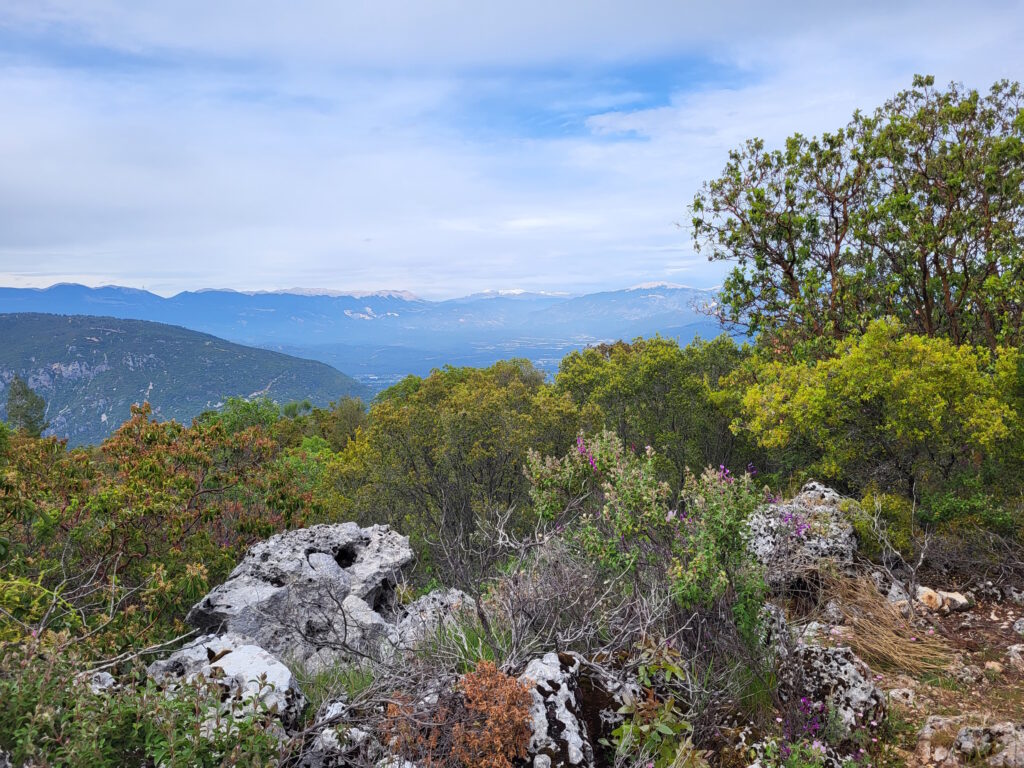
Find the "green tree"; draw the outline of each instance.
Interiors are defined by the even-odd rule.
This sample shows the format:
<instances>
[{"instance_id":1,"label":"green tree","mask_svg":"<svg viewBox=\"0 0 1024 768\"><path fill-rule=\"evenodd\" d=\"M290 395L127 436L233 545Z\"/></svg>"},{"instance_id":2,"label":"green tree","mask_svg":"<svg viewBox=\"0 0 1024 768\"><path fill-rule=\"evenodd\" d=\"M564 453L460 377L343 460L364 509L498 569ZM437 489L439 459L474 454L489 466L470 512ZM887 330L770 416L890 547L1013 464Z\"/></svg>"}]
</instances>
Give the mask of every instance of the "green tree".
<instances>
[{"instance_id":1,"label":"green tree","mask_svg":"<svg viewBox=\"0 0 1024 768\"><path fill-rule=\"evenodd\" d=\"M8 422L13 428L33 437L39 437L49 425L45 420L46 403L43 397L37 394L19 375L15 375L9 385L6 412Z\"/></svg>"},{"instance_id":2,"label":"green tree","mask_svg":"<svg viewBox=\"0 0 1024 768\"><path fill-rule=\"evenodd\" d=\"M687 470L697 471L706 466L745 464L755 459L746 440L730 431L735 406L721 390L719 381L748 355L749 351L737 346L726 334L707 342L697 339L682 349L674 340L655 338L600 345L567 355L562 361L556 380L556 389L570 395L579 407L596 406L604 416L604 425L637 451L651 445L657 452L655 462L663 479L668 479L676 490L681 486Z\"/></svg>"},{"instance_id":3,"label":"green tree","mask_svg":"<svg viewBox=\"0 0 1024 768\"><path fill-rule=\"evenodd\" d=\"M815 139L794 134L781 149L770 150L757 138L732 152L721 176L705 184L691 206L695 247L711 260L735 261L713 311L724 321L753 335L762 333L778 353L797 347L826 356L833 342L852 332L863 332L872 319L894 315L916 334L949 336L955 343L1020 344L1024 336L1024 117L1021 84L999 81L985 97L954 83L945 91L935 90L932 77L916 77L913 84L870 115L856 113L846 127Z\"/></svg>"},{"instance_id":4,"label":"green tree","mask_svg":"<svg viewBox=\"0 0 1024 768\"><path fill-rule=\"evenodd\" d=\"M997 457L1018 427L1020 416L1007 397L1019 365L1020 351L1006 348L994 368L989 354L968 346L957 346L946 339L904 333L902 326L892 319L873 322L863 336L851 337L840 345L834 357L811 363L760 360L742 402L742 417L736 426L750 431L765 449L779 450L796 443L812 446L818 458L812 469L856 492L872 484L882 489L896 488L909 496L944 487L960 471L972 471L988 457Z\"/></svg>"},{"instance_id":5,"label":"green tree","mask_svg":"<svg viewBox=\"0 0 1024 768\"><path fill-rule=\"evenodd\" d=\"M243 397L233 396L228 398L219 410L204 411L196 420L207 425L219 422L231 435L253 427L261 427L268 430L281 418L281 410L277 403L265 396L250 399Z\"/></svg>"},{"instance_id":6,"label":"green tree","mask_svg":"<svg viewBox=\"0 0 1024 768\"><path fill-rule=\"evenodd\" d=\"M477 578L487 559L476 554L488 548L494 525L508 515L513 530L529 525L529 485L523 471L529 448L553 453L571 441L580 425L580 414L568 396L556 393L544 380L544 375L525 360L510 360L483 369L446 367L425 378L411 376L380 395L371 409L368 426L351 440L330 471L334 484L366 522L390 522L410 537L426 568L433 568L446 583L456 583L464 589L478 589Z\"/></svg>"}]
</instances>

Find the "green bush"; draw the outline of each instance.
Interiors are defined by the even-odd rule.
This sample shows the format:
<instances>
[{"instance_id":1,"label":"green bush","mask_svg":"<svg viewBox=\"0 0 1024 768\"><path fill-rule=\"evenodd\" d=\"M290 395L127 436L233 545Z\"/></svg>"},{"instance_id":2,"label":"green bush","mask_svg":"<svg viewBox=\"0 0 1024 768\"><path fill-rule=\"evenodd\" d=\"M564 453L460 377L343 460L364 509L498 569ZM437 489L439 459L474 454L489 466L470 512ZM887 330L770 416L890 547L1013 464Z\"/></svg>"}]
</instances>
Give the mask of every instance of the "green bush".
<instances>
[{"instance_id":1,"label":"green bush","mask_svg":"<svg viewBox=\"0 0 1024 768\"><path fill-rule=\"evenodd\" d=\"M206 729L202 724L221 704L222 692L215 684L184 685L170 696L145 677L141 666L127 671L121 676L123 686L107 692L92 693L86 676L81 675L86 660L67 646L51 649L7 645L0 650L0 747L8 752L16 766L24 763L43 768L75 768L86 765L102 768L119 768L130 765L158 765L170 768L211 768L222 766L276 766L283 747L269 725L274 720L267 712L231 713Z\"/></svg>"},{"instance_id":2,"label":"green bush","mask_svg":"<svg viewBox=\"0 0 1024 768\"><path fill-rule=\"evenodd\" d=\"M655 452L649 445L641 454L629 451L615 434L607 431L593 438L578 437L575 448L558 461L531 452L527 471L533 485L533 502L541 517L569 520L567 532L600 567L612 573L630 573L635 588L642 589L643 580L651 578L667 581L681 609L710 608L718 599L728 598L744 636L754 638L765 591L760 571L748 554L744 533L745 521L766 498L747 473L735 478L727 468L709 469L699 476L687 474L681 493L674 500L668 484L658 479Z\"/></svg>"}]
</instances>

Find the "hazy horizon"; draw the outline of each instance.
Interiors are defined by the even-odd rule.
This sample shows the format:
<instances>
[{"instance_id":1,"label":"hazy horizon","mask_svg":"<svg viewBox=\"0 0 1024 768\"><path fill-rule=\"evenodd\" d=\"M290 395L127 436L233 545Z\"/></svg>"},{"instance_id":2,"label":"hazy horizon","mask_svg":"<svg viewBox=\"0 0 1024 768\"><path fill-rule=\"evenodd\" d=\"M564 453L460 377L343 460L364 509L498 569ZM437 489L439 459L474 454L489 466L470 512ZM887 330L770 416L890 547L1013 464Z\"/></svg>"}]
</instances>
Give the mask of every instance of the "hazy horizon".
<instances>
[{"instance_id":1,"label":"hazy horizon","mask_svg":"<svg viewBox=\"0 0 1024 768\"><path fill-rule=\"evenodd\" d=\"M344 291L389 288L436 299L509 288L587 293L661 280L708 288L720 283L727 267L693 253L686 210L701 183L718 175L731 148L756 135L774 147L794 132L813 134L843 126L856 109L871 111L922 73L985 90L999 78L1019 79L1024 67L1024 0L953 3L769 4L746 2L713 7L660 0L592 3L415 3L392 0L364 7L324 2L306 4L185 2L159 7L118 0L11 0L0 8L0 235L0 284L37 288L57 282L129 285L164 295L205 287L257 290L322 286Z\"/></svg>"}]
</instances>

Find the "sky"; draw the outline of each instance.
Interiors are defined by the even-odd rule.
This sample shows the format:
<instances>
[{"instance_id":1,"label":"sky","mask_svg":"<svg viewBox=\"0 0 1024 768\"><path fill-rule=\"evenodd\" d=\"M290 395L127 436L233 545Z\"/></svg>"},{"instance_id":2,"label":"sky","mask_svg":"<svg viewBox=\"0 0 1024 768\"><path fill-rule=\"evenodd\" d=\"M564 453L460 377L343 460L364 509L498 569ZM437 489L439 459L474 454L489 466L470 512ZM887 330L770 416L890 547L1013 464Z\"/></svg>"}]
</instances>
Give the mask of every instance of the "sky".
<instances>
[{"instance_id":1,"label":"sky","mask_svg":"<svg viewBox=\"0 0 1024 768\"><path fill-rule=\"evenodd\" d=\"M64 281L141 287L165 295L196 288L351 290L402 289L427 298L447 298L495 288L587 292L661 280L701 287L719 284L727 266L693 253L687 210L701 184L720 173L729 150L756 135L775 145L794 132L813 134L843 126L855 109L872 110L922 73L985 90L998 78L1024 79L1024 0L955 2L683 2L679 0L312 0L283 2L184 0L162 3L133 0L4 0L0 5L0 286L41 287Z\"/></svg>"}]
</instances>

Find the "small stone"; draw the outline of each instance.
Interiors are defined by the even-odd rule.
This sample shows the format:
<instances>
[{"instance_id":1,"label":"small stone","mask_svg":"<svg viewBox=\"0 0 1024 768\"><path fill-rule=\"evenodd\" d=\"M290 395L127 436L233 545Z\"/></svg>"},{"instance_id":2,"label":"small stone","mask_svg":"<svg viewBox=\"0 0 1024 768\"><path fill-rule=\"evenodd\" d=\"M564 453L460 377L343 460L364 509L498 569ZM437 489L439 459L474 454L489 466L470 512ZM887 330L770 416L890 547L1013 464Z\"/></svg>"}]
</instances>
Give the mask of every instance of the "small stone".
<instances>
[{"instance_id":1,"label":"small stone","mask_svg":"<svg viewBox=\"0 0 1024 768\"><path fill-rule=\"evenodd\" d=\"M901 704L905 706L912 706L916 696L914 690L910 688L898 688L888 691L889 701Z\"/></svg>"},{"instance_id":2,"label":"small stone","mask_svg":"<svg viewBox=\"0 0 1024 768\"><path fill-rule=\"evenodd\" d=\"M939 590L938 594L943 603L944 610L951 612L960 612L968 610L971 606L971 603L966 596L959 592L948 592Z\"/></svg>"},{"instance_id":3,"label":"small stone","mask_svg":"<svg viewBox=\"0 0 1024 768\"><path fill-rule=\"evenodd\" d=\"M1004 667L1000 662L996 661L986 661L984 667L986 672L989 672L995 675L999 675L1003 673Z\"/></svg>"},{"instance_id":4,"label":"small stone","mask_svg":"<svg viewBox=\"0 0 1024 768\"><path fill-rule=\"evenodd\" d=\"M1013 668L1020 672L1024 672L1024 644L1016 644L1010 646L1007 650L1009 662Z\"/></svg>"},{"instance_id":5,"label":"small stone","mask_svg":"<svg viewBox=\"0 0 1024 768\"><path fill-rule=\"evenodd\" d=\"M1019 635L1024 636L1024 618L1020 618L1014 622L1013 627L1014 632Z\"/></svg>"},{"instance_id":6,"label":"small stone","mask_svg":"<svg viewBox=\"0 0 1024 768\"><path fill-rule=\"evenodd\" d=\"M940 594L936 591L927 587L922 586L918 586L916 594L916 600L929 610L934 611L940 611L943 605L943 600Z\"/></svg>"},{"instance_id":7,"label":"small stone","mask_svg":"<svg viewBox=\"0 0 1024 768\"><path fill-rule=\"evenodd\" d=\"M96 695L108 692L116 687L116 680L109 672L97 672L92 675L90 679L89 686L92 693Z\"/></svg>"}]
</instances>

